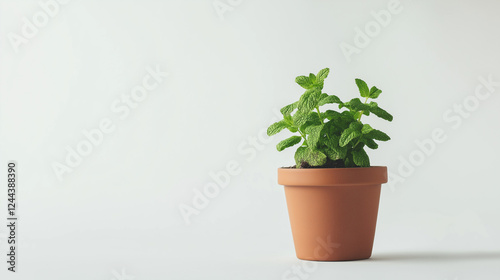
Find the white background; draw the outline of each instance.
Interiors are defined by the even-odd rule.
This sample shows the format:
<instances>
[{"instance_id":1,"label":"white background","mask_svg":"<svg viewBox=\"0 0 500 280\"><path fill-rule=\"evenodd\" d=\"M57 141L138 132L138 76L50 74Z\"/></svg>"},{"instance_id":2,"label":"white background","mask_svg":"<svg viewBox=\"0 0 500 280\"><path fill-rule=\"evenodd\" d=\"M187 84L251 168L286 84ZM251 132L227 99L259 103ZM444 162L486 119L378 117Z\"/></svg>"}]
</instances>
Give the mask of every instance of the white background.
<instances>
[{"instance_id":1,"label":"white background","mask_svg":"<svg viewBox=\"0 0 500 280\"><path fill-rule=\"evenodd\" d=\"M18 273L7 272L6 256L7 221L1 218L0 237L1 279L148 279L496 279L500 276L499 161L500 85L493 87L490 96L474 103L480 77L500 82L499 1L401 1L399 6L386 0L366 1L258 1L254 0L98 1L75 0L58 5L46 22L23 35L26 22L42 21L44 10L38 1L0 1L0 135L1 181L6 182L6 164L11 158L19 163L18 207L19 223ZM357 96L354 78L361 78L384 91L377 102L395 116L392 124L370 117L363 119L393 137L370 154L372 165L387 165L392 175L401 176L383 187L373 256L368 261L317 263L299 261L295 257L283 190L276 182L276 168L293 164L293 149L278 153L273 146L287 136L285 132L270 139L258 136L276 119L274 111L298 99L303 90L293 82L296 76L316 72L325 67L332 69L324 90L345 100ZM180 204L191 206L196 193L214 181L209 172L223 172L229 162L237 162L239 174L229 177L229 183L196 215L189 216L189 225L179 211ZM115 128L76 165L58 179L53 164L64 164L69 151L87 139L81 131L97 129L102 119L109 119ZM125 117L110 108L143 82L150 68L170 73ZM431 138L434 129L442 130L446 139L423 157L416 142ZM384 27L376 23L372 11L378 13L392 5L399 7ZM357 29L363 30L374 27L367 46L356 45ZM0 217L6 217L7 184L0 188ZM358 48L356 54L344 55L342 43ZM463 116L451 110L465 102L468 109ZM301 277L290 272L295 265L308 269ZM218 11L213 5L222 3L231 9ZM25 38L17 46L12 38ZM408 161L412 168L401 166Z\"/></svg>"}]
</instances>

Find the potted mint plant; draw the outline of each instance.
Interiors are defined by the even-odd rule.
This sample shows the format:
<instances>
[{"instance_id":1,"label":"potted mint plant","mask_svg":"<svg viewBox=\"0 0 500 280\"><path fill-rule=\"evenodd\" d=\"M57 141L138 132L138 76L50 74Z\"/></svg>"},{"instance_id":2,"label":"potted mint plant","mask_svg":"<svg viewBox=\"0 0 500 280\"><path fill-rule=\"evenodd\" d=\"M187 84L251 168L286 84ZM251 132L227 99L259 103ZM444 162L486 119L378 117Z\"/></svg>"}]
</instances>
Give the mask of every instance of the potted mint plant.
<instances>
[{"instance_id":1,"label":"potted mint plant","mask_svg":"<svg viewBox=\"0 0 500 280\"><path fill-rule=\"evenodd\" d=\"M355 79L362 100L357 97L343 103L340 98L323 92L324 82L330 71L326 67L316 75L300 76L294 81L306 90L297 101L280 109L283 119L271 125L266 132L270 137L286 129L295 134L277 144L278 151L298 145L294 158L295 166L278 169L278 183L284 186L290 220L296 253L299 259L329 261L366 259L371 256L379 203L381 184L387 182L387 168L383 166L372 166L365 148L378 149L378 141L387 141L391 138L385 133L362 122L363 116L374 115L390 122L394 117L372 100L379 98L382 91L374 86L370 88L362 79ZM338 105L338 110L329 109L323 111L319 108L329 104Z\"/></svg>"}]
</instances>

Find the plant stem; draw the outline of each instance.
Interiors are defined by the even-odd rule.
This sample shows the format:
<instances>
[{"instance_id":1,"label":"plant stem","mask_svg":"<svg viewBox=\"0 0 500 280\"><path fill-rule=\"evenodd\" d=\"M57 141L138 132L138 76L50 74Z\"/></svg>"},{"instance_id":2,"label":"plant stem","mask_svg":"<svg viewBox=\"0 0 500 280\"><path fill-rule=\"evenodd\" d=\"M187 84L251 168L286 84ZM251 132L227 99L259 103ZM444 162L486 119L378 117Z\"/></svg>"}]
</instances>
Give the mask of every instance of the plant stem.
<instances>
[{"instance_id":1,"label":"plant stem","mask_svg":"<svg viewBox=\"0 0 500 280\"><path fill-rule=\"evenodd\" d=\"M319 107L316 107L316 110L321 121L323 122L320 111L319 112Z\"/></svg>"},{"instance_id":2,"label":"plant stem","mask_svg":"<svg viewBox=\"0 0 500 280\"><path fill-rule=\"evenodd\" d=\"M356 146L360 143L360 139L359 138L357 142L353 147L353 149L357 147Z\"/></svg>"},{"instance_id":3,"label":"plant stem","mask_svg":"<svg viewBox=\"0 0 500 280\"><path fill-rule=\"evenodd\" d=\"M304 139L305 141L306 139L306 135L301 132L300 130L297 130L301 135Z\"/></svg>"},{"instance_id":4,"label":"plant stem","mask_svg":"<svg viewBox=\"0 0 500 280\"><path fill-rule=\"evenodd\" d=\"M322 120L321 114L319 110L319 106L315 108L317 109L316 110L321 121L323 123L324 120ZM330 138L328 134L326 134L327 137L330 142Z\"/></svg>"},{"instance_id":5,"label":"plant stem","mask_svg":"<svg viewBox=\"0 0 500 280\"><path fill-rule=\"evenodd\" d=\"M358 121L360 121L362 116L363 116L363 112L365 111L360 111L361 113L360 117L359 115ZM369 98L370 97L366 97L364 104L366 105L367 102Z\"/></svg>"}]
</instances>

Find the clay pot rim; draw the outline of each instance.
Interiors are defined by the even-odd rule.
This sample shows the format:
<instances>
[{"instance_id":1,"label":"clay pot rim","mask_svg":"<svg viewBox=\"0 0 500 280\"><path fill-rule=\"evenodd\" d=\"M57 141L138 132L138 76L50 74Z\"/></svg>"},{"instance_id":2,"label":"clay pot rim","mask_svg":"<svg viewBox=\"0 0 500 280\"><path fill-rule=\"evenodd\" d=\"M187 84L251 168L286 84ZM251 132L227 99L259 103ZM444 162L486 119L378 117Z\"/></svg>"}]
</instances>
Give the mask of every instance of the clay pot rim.
<instances>
[{"instance_id":1,"label":"clay pot rim","mask_svg":"<svg viewBox=\"0 0 500 280\"><path fill-rule=\"evenodd\" d=\"M360 170L364 169L381 168L386 168L386 166L372 166L368 167L345 167L327 168L300 168L282 167L277 168L279 169L283 169L298 170L340 170L353 169Z\"/></svg>"},{"instance_id":2,"label":"clay pot rim","mask_svg":"<svg viewBox=\"0 0 500 280\"><path fill-rule=\"evenodd\" d=\"M387 182L387 166L372 166L370 167L338 168L303 168L299 169L293 168L278 168L278 184L286 186L341 186L372 185L379 185Z\"/></svg>"}]
</instances>

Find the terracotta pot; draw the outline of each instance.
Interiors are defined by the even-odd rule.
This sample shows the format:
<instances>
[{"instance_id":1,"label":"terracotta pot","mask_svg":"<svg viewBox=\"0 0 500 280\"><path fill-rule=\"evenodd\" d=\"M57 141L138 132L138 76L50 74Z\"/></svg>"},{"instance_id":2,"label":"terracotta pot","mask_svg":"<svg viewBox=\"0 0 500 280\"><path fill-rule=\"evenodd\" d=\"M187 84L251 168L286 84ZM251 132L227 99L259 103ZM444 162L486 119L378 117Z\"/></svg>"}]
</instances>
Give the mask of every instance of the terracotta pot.
<instances>
[{"instance_id":1,"label":"terracotta pot","mask_svg":"<svg viewBox=\"0 0 500 280\"><path fill-rule=\"evenodd\" d=\"M285 186L285 192L293 238L297 257L304 260L333 261L366 259L371 256L376 225L380 194L381 184L387 182L387 167L377 167L363 168L311 168L307 169L283 168L278 168L278 183Z\"/></svg>"}]
</instances>

